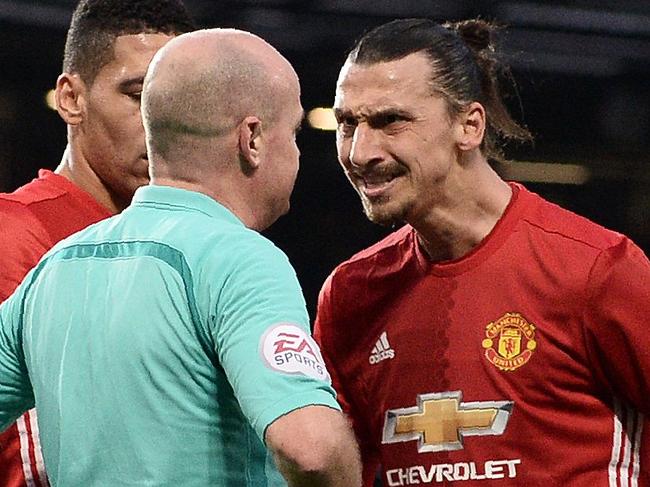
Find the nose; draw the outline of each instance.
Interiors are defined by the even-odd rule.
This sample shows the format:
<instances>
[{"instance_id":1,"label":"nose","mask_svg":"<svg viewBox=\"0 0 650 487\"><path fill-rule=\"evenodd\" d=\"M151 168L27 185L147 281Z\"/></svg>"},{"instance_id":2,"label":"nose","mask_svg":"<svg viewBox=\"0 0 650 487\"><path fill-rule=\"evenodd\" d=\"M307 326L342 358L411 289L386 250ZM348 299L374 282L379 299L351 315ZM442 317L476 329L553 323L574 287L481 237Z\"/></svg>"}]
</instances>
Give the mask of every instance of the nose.
<instances>
[{"instance_id":1,"label":"nose","mask_svg":"<svg viewBox=\"0 0 650 487\"><path fill-rule=\"evenodd\" d=\"M378 131L370 127L365 123L360 123L355 129L352 140L349 159L353 167L362 167L382 160L383 158L380 137Z\"/></svg>"}]
</instances>

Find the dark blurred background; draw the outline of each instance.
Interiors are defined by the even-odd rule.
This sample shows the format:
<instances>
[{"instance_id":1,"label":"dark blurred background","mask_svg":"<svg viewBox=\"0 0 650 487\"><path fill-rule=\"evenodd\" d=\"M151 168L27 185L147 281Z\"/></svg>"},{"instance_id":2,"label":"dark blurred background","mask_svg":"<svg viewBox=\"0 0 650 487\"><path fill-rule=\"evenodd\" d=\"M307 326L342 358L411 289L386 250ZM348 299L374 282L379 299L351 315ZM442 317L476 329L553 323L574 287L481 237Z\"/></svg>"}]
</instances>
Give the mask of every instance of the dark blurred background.
<instances>
[{"instance_id":1,"label":"dark blurred background","mask_svg":"<svg viewBox=\"0 0 650 487\"><path fill-rule=\"evenodd\" d=\"M367 29L398 17L428 17L439 20L457 20L478 16L507 25L500 43L518 84L519 97L512 96L507 100L515 117L524 122L537 138L534 144L506 150L513 162L501 168L505 178L518 180L547 198L633 238L647 253L650 249L650 161L646 151L650 135L650 0L572 1L358 0L248 0L233 1L185 0L188 7L201 27L235 27L256 33L275 45L294 65L302 81L304 109L331 106L338 70L351 43ZM39 166L52 169L59 163L66 140L64 124L44 100L60 71L65 35L75 0L0 0L0 191L10 191L34 177ZM292 201L292 210L266 234L288 253L297 270L313 317L319 287L333 267L389 231L366 222L359 201L337 164L333 132L306 127L298 137L302 151L301 170Z\"/></svg>"}]
</instances>

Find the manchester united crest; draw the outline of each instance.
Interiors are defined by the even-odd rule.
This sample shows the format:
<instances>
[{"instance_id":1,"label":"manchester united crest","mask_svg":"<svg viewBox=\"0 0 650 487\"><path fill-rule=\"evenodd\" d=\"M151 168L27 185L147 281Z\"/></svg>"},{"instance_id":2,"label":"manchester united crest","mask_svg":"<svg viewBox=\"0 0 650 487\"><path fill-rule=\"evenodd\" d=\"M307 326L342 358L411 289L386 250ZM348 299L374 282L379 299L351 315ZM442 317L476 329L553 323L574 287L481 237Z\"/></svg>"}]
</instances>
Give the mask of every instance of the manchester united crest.
<instances>
[{"instance_id":1,"label":"manchester united crest","mask_svg":"<svg viewBox=\"0 0 650 487\"><path fill-rule=\"evenodd\" d=\"M528 362L537 346L535 338L535 326L518 313L507 313L495 322L489 323L486 327L486 337L482 343L487 360L500 369L506 371L514 371Z\"/></svg>"}]
</instances>

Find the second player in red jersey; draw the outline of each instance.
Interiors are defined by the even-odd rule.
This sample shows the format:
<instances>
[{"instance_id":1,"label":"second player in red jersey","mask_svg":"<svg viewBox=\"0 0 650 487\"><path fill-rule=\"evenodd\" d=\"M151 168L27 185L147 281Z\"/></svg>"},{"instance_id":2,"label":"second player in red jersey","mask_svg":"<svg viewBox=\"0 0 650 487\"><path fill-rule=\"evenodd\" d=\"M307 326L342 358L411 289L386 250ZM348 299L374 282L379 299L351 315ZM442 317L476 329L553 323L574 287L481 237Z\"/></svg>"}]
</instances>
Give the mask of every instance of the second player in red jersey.
<instances>
[{"instance_id":1,"label":"second player in red jersey","mask_svg":"<svg viewBox=\"0 0 650 487\"><path fill-rule=\"evenodd\" d=\"M89 194L61 176L50 171L41 170L38 178L10 194L0 194L0 220L2 227L2 234L0 238L0 251L2 267L0 274L0 301L4 301L22 280L25 275L52 246L60 240L112 214ZM4 487L46 485L45 469L41 452L35 411L31 410L0 435L0 484Z\"/></svg>"},{"instance_id":2,"label":"second player in red jersey","mask_svg":"<svg viewBox=\"0 0 650 487\"><path fill-rule=\"evenodd\" d=\"M58 112L68 127L68 145L56 172L41 171L38 178L12 193L0 195L0 300L5 300L45 252L60 240L89 225L120 211L129 203L136 188L148 182L146 149L140 111L140 91L149 62L157 50L176 34L194 29L192 22L181 0L154 1L150 0L81 0L75 9L66 41L63 70L57 81L56 94ZM0 435L0 487L35 487L48 485L40 447L36 413L33 409Z\"/></svg>"}]
</instances>

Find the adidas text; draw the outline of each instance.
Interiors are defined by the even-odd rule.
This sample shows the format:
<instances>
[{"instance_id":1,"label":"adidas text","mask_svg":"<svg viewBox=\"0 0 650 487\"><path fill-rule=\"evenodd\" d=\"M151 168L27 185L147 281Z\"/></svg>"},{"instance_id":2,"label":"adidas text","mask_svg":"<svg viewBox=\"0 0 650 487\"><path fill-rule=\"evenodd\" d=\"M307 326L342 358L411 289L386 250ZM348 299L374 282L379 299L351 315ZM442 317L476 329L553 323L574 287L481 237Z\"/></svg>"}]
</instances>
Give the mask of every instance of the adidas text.
<instances>
[{"instance_id":1,"label":"adidas text","mask_svg":"<svg viewBox=\"0 0 650 487\"><path fill-rule=\"evenodd\" d=\"M386 359L390 359L394 358L395 354L394 350L390 349L388 350L382 351L378 353L370 355L369 359L369 363L371 364L375 364L381 361Z\"/></svg>"}]
</instances>

